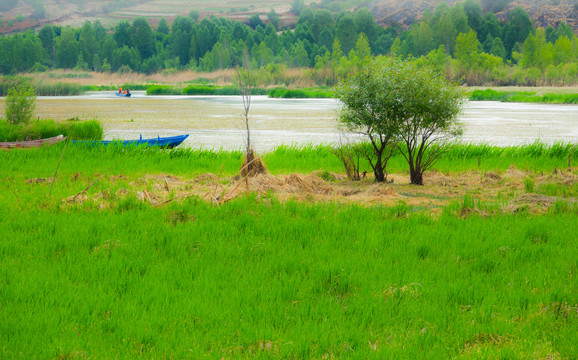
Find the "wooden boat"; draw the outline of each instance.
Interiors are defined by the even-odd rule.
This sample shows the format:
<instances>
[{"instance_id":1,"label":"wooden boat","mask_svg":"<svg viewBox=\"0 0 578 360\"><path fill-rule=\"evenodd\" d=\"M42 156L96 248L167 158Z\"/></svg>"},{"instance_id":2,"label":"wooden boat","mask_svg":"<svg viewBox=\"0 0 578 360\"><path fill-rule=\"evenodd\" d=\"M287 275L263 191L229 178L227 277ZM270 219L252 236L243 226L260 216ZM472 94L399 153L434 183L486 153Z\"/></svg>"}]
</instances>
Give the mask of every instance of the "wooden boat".
<instances>
[{"instance_id":1,"label":"wooden boat","mask_svg":"<svg viewBox=\"0 0 578 360\"><path fill-rule=\"evenodd\" d=\"M118 97L131 97L131 93L123 93L115 92L115 95Z\"/></svg>"},{"instance_id":2,"label":"wooden boat","mask_svg":"<svg viewBox=\"0 0 578 360\"><path fill-rule=\"evenodd\" d=\"M93 141L77 140L72 143L78 143L94 145L100 145L106 146L112 144L122 144L122 146L136 146L143 145L148 147L155 146L166 148L173 148L180 145L187 137L188 139L189 133L184 135L175 136L169 137L161 137L159 136L156 138L143 139L141 134L140 139L136 140L119 140Z\"/></svg>"},{"instance_id":3,"label":"wooden boat","mask_svg":"<svg viewBox=\"0 0 578 360\"><path fill-rule=\"evenodd\" d=\"M7 142L0 142L0 149L26 148L36 148L44 146L48 146L65 140L66 138L62 135L57 135L59 136L49 138L34 140L27 141Z\"/></svg>"}]
</instances>

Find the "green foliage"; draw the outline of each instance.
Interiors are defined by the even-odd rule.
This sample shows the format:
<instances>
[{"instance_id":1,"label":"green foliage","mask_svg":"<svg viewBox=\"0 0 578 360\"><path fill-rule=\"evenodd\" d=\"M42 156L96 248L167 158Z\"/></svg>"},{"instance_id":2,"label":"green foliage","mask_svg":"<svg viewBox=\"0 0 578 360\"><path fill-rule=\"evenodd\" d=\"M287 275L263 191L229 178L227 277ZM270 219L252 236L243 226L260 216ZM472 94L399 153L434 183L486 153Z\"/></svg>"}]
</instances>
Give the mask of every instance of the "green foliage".
<instances>
[{"instance_id":1,"label":"green foliage","mask_svg":"<svg viewBox=\"0 0 578 360\"><path fill-rule=\"evenodd\" d=\"M28 123L32 118L36 104L36 96L34 88L27 80L20 78L16 86L9 89L6 96L5 103L5 108L6 120L12 125Z\"/></svg>"},{"instance_id":2,"label":"green foliage","mask_svg":"<svg viewBox=\"0 0 578 360\"><path fill-rule=\"evenodd\" d=\"M272 98L331 98L334 96L334 92L330 90L322 89L301 89L295 90L280 88L276 88L268 91L268 96Z\"/></svg>"},{"instance_id":3,"label":"green foliage","mask_svg":"<svg viewBox=\"0 0 578 360\"><path fill-rule=\"evenodd\" d=\"M33 121L28 124L11 125L4 121L0 121L0 141L20 141L33 140L54 137L60 135L67 137L74 140L102 140L104 136L103 128L99 121L94 120L80 121L72 119L72 121L62 122L58 122L51 120L37 120Z\"/></svg>"},{"instance_id":4,"label":"green foliage","mask_svg":"<svg viewBox=\"0 0 578 360\"><path fill-rule=\"evenodd\" d=\"M182 89L171 86L161 85L150 85L146 90L146 95L182 95Z\"/></svg>"},{"instance_id":5,"label":"green foliage","mask_svg":"<svg viewBox=\"0 0 578 360\"><path fill-rule=\"evenodd\" d=\"M292 7L300 16L295 29L276 29L276 13L269 13L271 23L264 27L258 15L253 16L251 26L227 19L206 17L199 21L197 13L175 17L171 28L163 17L155 33L145 18L139 17L130 22L122 20L109 35L100 22L85 22L80 29L47 25L36 34L31 32L0 37L0 72L4 75L58 68L105 72L111 71L125 73L134 72L151 73L189 69L211 71L233 68L242 62L243 48L248 47L252 66L256 69L272 66L295 67L314 67L309 78L318 86L334 86L339 79L358 70L368 53L374 55L390 53L396 56L418 58L442 72L451 80L459 80L470 85L574 85L578 83L578 59L576 55L576 35L569 25L562 23L556 28L534 31L527 13L519 7L511 11L507 19L501 22L490 12L483 15L477 0L470 0L450 6L441 2L433 12L429 10L405 32L397 25L385 29L378 26L365 1L355 0L341 2L327 1L305 7L303 0L295 0ZM484 11L494 11L508 5L509 0L483 0ZM263 78L263 86L287 86L287 77ZM39 11L37 17L42 16L41 0L29 0ZM445 50L444 58L439 57L441 45Z\"/></svg>"},{"instance_id":6,"label":"green foliage","mask_svg":"<svg viewBox=\"0 0 578 360\"><path fill-rule=\"evenodd\" d=\"M415 63L394 58L379 57L368 63L356 74L352 75L338 85L335 93L344 105L339 118L340 123L346 126L351 130L365 135L373 144L375 156L375 163L371 161L377 181L386 181L385 167L392 154L387 149L401 142L402 153L408 162L412 184L423 184L422 174L436 163L441 151L441 147L431 147L433 143L438 143L446 136L457 136L460 130L457 118L463 106L464 98L462 90L447 81L427 66L419 67Z\"/></svg>"},{"instance_id":7,"label":"green foliage","mask_svg":"<svg viewBox=\"0 0 578 360\"><path fill-rule=\"evenodd\" d=\"M537 95L532 92L508 91L498 91L490 89L484 90L474 90L470 95L470 100L475 101L492 101L511 102L534 103L566 104L578 104L578 94L552 94L552 93L541 95Z\"/></svg>"},{"instance_id":8,"label":"green foliage","mask_svg":"<svg viewBox=\"0 0 578 360\"><path fill-rule=\"evenodd\" d=\"M214 95L218 96L239 95L240 93L238 87L232 86L214 86L192 84L182 88L170 86L152 85L147 87L147 95ZM267 90L262 88L252 88L252 95L267 95Z\"/></svg>"}]
</instances>

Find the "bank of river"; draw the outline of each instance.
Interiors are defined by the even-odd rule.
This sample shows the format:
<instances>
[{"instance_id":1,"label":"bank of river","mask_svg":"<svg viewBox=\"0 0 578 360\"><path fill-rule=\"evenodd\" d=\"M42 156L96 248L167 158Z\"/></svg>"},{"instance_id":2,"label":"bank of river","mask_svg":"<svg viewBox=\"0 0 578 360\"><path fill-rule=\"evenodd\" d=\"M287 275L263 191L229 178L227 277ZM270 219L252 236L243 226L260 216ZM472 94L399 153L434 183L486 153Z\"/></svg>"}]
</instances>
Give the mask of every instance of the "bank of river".
<instances>
[{"instance_id":1,"label":"bank of river","mask_svg":"<svg viewBox=\"0 0 578 360\"><path fill-rule=\"evenodd\" d=\"M131 139L138 138L141 133L143 137L164 136L187 133L192 136L182 145L192 147L238 149L243 147L243 124L241 116L243 107L240 97L213 96L145 96L143 92L135 92L130 99L116 98L112 92L101 92L75 97L38 97L36 115L43 118L65 119L77 116L81 118L96 118L104 124L106 139L118 138ZM476 143L484 142L496 145L516 145L539 141L550 144L557 141L578 142L578 105L555 105L488 102L472 102L467 104L461 118L464 124L462 141ZM254 96L250 113L252 123L253 141L258 151L268 150L281 144L306 144L333 143L339 140L339 132L336 127L336 119L339 109L339 102L333 99L272 99L265 96Z\"/></svg>"}]
</instances>

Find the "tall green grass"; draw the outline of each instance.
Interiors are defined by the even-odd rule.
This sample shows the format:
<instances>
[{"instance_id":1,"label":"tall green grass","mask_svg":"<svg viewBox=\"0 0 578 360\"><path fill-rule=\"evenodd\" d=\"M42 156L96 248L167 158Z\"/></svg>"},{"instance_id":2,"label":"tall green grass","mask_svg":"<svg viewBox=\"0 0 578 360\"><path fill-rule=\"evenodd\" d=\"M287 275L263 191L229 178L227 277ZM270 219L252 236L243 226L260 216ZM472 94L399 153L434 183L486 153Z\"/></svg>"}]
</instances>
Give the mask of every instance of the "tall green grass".
<instances>
[{"instance_id":1,"label":"tall green grass","mask_svg":"<svg viewBox=\"0 0 578 360\"><path fill-rule=\"evenodd\" d=\"M0 353L3 358L43 359L66 358L281 358L397 359L574 358L578 333L578 284L574 278L578 268L575 239L576 213L568 210L539 216L519 215L462 218L449 209L436 220L403 204L393 208L350 206L333 204L281 203L272 197L247 196L218 207L193 199L156 210L136 198L118 196L112 209L100 210L97 204L72 205L54 200L29 208L24 190L17 201L5 181L0 183L0 192L10 195L0 197ZM31 184L30 191L47 190L48 184Z\"/></svg>"},{"instance_id":2,"label":"tall green grass","mask_svg":"<svg viewBox=\"0 0 578 360\"><path fill-rule=\"evenodd\" d=\"M182 95L182 89L171 86L161 85L150 85L146 90L146 95Z\"/></svg>"},{"instance_id":3,"label":"tall green grass","mask_svg":"<svg viewBox=\"0 0 578 360\"><path fill-rule=\"evenodd\" d=\"M103 171L112 166L114 173L130 173L137 174L163 172L178 174L196 175L207 172L218 173L223 166L223 175L235 175L240 168L243 156L243 151L220 151L180 147L172 150L165 150L154 148L143 149L138 147L124 148L120 146L94 147L74 146L67 149L60 169L73 173ZM551 171L556 167L560 169L567 167L569 155L577 153L575 145L559 143L551 146L538 143L532 145L501 147L486 145L454 144L447 149L433 169L445 172L455 172L471 170L490 171L506 171L512 164L521 170ZM309 173L317 170L344 173L343 167L330 145L310 145L308 146L280 146L269 152L260 154L269 171L275 174ZM60 145L44 149L16 150L8 152L0 152L0 163L14 176L44 177L37 172L45 165L48 173L58 164L62 150ZM388 172L408 172L408 165L401 154L397 154L388 163ZM361 159L361 171L372 173L368 161ZM575 154L571 165L576 166Z\"/></svg>"},{"instance_id":4,"label":"tall green grass","mask_svg":"<svg viewBox=\"0 0 578 360\"><path fill-rule=\"evenodd\" d=\"M84 92L83 86L78 84L70 83L56 82L56 83L40 81L31 81L34 86L36 95L41 96L62 96L79 95ZM15 77L5 76L7 77L0 77L0 96L6 96L10 88L16 86L18 79Z\"/></svg>"},{"instance_id":5,"label":"tall green grass","mask_svg":"<svg viewBox=\"0 0 578 360\"><path fill-rule=\"evenodd\" d=\"M20 141L40 139L63 135L71 139L94 140L103 140L104 132L101 123L96 120L79 121L57 122L53 120L35 120L28 124L12 125L3 120L0 120L0 141Z\"/></svg>"},{"instance_id":6,"label":"tall green grass","mask_svg":"<svg viewBox=\"0 0 578 360\"><path fill-rule=\"evenodd\" d=\"M268 96L272 98L331 98L334 96L334 92L332 90L322 89L296 89L294 90L281 88L277 88L269 91Z\"/></svg>"},{"instance_id":7,"label":"tall green grass","mask_svg":"<svg viewBox=\"0 0 578 360\"><path fill-rule=\"evenodd\" d=\"M578 104L578 94L551 94L537 95L533 92L503 91L498 91L490 89L485 90L474 90L470 96L470 100L475 101L493 101L510 102L533 103L565 104Z\"/></svg>"},{"instance_id":8,"label":"tall green grass","mask_svg":"<svg viewBox=\"0 0 578 360\"><path fill-rule=\"evenodd\" d=\"M237 86L217 86L193 84L185 87L184 88L172 86L156 85L152 85L147 88L146 95L203 95L226 96L236 96L241 94ZM252 88L251 91L252 95L267 95L267 90L260 88Z\"/></svg>"}]
</instances>

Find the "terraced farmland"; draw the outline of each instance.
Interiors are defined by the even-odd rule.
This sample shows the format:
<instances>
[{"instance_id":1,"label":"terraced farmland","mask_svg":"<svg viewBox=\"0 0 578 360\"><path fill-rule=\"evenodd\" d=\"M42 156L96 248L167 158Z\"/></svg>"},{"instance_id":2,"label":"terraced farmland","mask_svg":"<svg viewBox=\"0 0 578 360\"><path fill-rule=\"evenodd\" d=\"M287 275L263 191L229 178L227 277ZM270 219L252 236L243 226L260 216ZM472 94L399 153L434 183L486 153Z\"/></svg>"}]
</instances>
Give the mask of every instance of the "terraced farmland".
<instances>
[{"instance_id":1,"label":"terraced farmland","mask_svg":"<svg viewBox=\"0 0 578 360\"><path fill-rule=\"evenodd\" d=\"M273 9L278 14L282 14L282 18L292 19L294 16L288 13L290 9L290 3L283 0L232 0L216 2L209 2L198 0L172 0L168 1L154 0L119 10L109 15L113 17L123 19L131 19L139 16L143 16L152 19L159 19L162 17L170 18L179 15L186 14L192 10L198 11L201 16L213 15L214 14L221 16L237 19L241 19L256 14L264 14L269 12ZM306 1L306 3L311 3L315 1Z\"/></svg>"}]
</instances>

